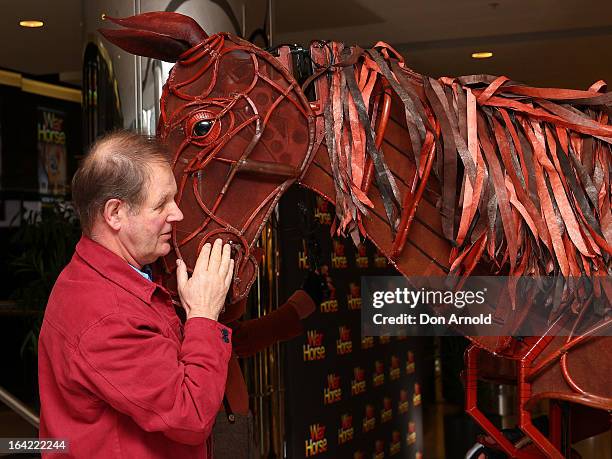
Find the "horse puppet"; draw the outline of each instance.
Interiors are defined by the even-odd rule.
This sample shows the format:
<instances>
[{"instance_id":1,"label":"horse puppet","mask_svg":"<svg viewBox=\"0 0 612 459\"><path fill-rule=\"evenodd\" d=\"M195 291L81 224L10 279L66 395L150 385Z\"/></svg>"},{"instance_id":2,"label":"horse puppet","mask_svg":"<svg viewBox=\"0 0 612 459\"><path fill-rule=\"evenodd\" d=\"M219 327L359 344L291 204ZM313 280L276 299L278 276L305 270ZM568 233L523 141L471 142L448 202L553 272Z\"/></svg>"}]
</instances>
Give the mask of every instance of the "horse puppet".
<instances>
[{"instance_id":1,"label":"horse puppet","mask_svg":"<svg viewBox=\"0 0 612 459\"><path fill-rule=\"evenodd\" d=\"M307 50L283 45L272 54L230 33L206 34L193 19L176 13L160 12L108 20L122 27L100 31L109 41L136 55L176 62L164 87L157 133L173 153L172 165L178 185L177 201L186 218L173 229L174 252L164 259L169 289L177 256L192 266L203 243L219 236L234 246L235 274L225 319L235 313L231 307L247 295L257 271L255 242L283 192L295 182L313 190L336 207L335 232L360 240L367 237L403 276L439 276L490 273L514 276L588 276L596 279L592 298L609 303L612 293L603 281L611 272L612 238L611 187L612 97L601 80L586 90L533 88L502 77L482 75L435 79L413 72L394 49L381 41L369 50L334 42L314 41ZM611 375L612 340L596 335L611 324L605 317L581 335L520 337L468 337L472 342L466 353L466 409L501 451L518 458L563 458L569 443L609 428L612 394ZM518 426L531 442L512 443L477 409L476 386L478 377L511 380L518 388ZM551 415L551 428L547 437L531 423L530 408L540 399L560 400L603 411L604 421L580 432L563 445L559 416ZM311 75L300 74L295 57L308 61ZM505 375L492 368L501 361L511 364ZM582 306L577 320L582 319L588 307Z\"/></svg>"}]
</instances>

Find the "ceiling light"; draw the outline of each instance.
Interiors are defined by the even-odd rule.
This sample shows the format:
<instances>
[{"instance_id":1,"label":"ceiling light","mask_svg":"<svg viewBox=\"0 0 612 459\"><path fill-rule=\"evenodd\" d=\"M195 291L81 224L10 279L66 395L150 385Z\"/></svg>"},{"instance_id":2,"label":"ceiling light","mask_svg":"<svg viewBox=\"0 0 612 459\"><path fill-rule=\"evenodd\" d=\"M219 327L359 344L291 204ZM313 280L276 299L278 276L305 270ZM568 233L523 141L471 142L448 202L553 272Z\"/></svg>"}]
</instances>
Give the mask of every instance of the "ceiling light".
<instances>
[{"instance_id":1,"label":"ceiling light","mask_svg":"<svg viewBox=\"0 0 612 459\"><path fill-rule=\"evenodd\" d=\"M494 55L493 54L492 52L474 52L476 53L472 53L471 57L477 59L483 59L490 58Z\"/></svg>"},{"instance_id":2,"label":"ceiling light","mask_svg":"<svg viewBox=\"0 0 612 459\"><path fill-rule=\"evenodd\" d=\"M19 22L19 25L23 27L32 28L36 28L41 27L45 24L41 21L37 20L24 20Z\"/></svg>"}]
</instances>

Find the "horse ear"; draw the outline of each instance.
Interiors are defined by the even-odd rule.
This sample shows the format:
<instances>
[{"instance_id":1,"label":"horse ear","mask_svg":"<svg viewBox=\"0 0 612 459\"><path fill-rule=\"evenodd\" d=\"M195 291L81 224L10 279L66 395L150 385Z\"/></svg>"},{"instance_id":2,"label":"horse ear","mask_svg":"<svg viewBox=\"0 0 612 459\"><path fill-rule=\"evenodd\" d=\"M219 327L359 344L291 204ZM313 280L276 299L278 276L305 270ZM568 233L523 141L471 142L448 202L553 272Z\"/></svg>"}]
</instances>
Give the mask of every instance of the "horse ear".
<instances>
[{"instance_id":1,"label":"horse ear","mask_svg":"<svg viewBox=\"0 0 612 459\"><path fill-rule=\"evenodd\" d=\"M99 31L107 40L128 52L136 55L158 59L169 62L176 62L180 55L190 48L190 47L183 42L174 39L165 35L147 31L137 30L122 30L100 29Z\"/></svg>"},{"instance_id":2,"label":"horse ear","mask_svg":"<svg viewBox=\"0 0 612 459\"><path fill-rule=\"evenodd\" d=\"M106 39L125 50L133 54L159 59L170 62L175 62L183 52L207 39L208 35L192 18L178 13L166 12L150 12L124 18L105 18L116 24L123 26L126 29L100 29L99 31Z\"/></svg>"}]
</instances>

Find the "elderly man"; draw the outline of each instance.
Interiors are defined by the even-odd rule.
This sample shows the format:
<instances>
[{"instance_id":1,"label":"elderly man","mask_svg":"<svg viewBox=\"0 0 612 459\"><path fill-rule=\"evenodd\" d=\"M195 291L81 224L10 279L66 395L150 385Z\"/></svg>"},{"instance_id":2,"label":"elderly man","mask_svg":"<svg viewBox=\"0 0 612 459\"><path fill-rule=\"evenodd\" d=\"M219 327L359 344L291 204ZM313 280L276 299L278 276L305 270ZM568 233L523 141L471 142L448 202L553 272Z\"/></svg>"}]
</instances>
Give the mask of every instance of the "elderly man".
<instances>
[{"instance_id":1,"label":"elderly man","mask_svg":"<svg viewBox=\"0 0 612 459\"><path fill-rule=\"evenodd\" d=\"M47 306L39 341L39 372L41 407L40 438L64 438L69 440L68 458L210 458L209 435L222 402L231 347L231 330L216 322L232 279L233 267L229 245L223 246L220 240L204 245L190 278L182 261L177 262L178 293L187 317L184 326L179 320L168 292L161 286L152 282L146 266L171 251L170 238L172 224L184 218L174 200L177 188L166 154L159 144L132 133L118 132L99 140L84 160L73 180L73 199L82 223L83 234L72 259L57 280Z\"/></svg>"}]
</instances>

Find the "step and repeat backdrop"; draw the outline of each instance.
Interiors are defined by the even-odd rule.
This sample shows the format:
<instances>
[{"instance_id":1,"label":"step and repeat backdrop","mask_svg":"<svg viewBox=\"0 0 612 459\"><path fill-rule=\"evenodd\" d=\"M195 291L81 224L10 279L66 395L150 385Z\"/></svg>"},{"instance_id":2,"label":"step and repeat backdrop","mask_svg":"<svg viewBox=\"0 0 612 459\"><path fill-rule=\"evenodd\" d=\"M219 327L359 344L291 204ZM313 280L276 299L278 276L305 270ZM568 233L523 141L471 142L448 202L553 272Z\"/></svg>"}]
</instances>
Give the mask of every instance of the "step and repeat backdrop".
<instances>
[{"instance_id":1,"label":"step and repeat backdrop","mask_svg":"<svg viewBox=\"0 0 612 459\"><path fill-rule=\"evenodd\" d=\"M304 335L287 343L285 355L286 423L287 457L292 459L311 458L422 458L423 440L422 402L421 394L423 350L421 341L399 337L362 337L360 327L360 277L364 275L396 275L394 270L372 244L366 242L355 247L351 239L330 235L334 222L334 208L310 191L295 186L283 197L279 208L281 260L280 275L281 294L286 299L301 283L310 269L316 267L326 278L327 288L324 300L314 314L306 320Z\"/></svg>"}]
</instances>

